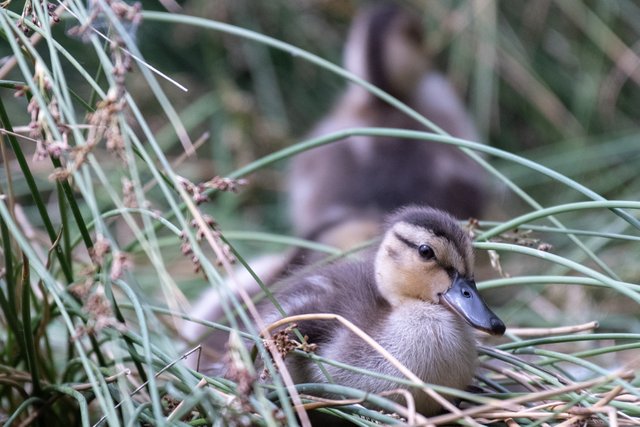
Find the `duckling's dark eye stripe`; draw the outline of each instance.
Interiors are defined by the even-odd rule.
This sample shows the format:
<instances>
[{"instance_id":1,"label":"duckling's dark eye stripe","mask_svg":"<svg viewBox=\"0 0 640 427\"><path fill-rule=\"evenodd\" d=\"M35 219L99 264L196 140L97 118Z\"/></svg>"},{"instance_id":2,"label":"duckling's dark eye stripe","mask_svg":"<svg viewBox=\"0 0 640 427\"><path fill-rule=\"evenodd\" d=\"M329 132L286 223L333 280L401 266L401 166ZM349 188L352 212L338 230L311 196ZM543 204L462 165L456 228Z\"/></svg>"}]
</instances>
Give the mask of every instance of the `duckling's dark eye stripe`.
<instances>
[{"instance_id":1,"label":"duckling's dark eye stripe","mask_svg":"<svg viewBox=\"0 0 640 427\"><path fill-rule=\"evenodd\" d=\"M405 238L396 232L394 232L395 237L406 245L412 248L417 249L418 247L418 245Z\"/></svg>"},{"instance_id":2,"label":"duckling's dark eye stripe","mask_svg":"<svg viewBox=\"0 0 640 427\"><path fill-rule=\"evenodd\" d=\"M452 279L453 279L457 273L455 268L451 267L446 268L447 275Z\"/></svg>"}]
</instances>

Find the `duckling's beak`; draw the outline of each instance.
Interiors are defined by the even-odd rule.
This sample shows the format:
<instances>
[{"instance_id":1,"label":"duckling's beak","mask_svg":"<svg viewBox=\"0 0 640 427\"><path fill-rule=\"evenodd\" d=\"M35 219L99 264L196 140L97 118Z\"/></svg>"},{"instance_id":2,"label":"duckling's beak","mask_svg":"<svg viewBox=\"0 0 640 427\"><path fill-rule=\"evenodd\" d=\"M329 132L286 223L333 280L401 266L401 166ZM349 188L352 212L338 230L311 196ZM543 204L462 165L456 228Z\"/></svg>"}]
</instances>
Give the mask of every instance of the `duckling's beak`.
<instances>
[{"instance_id":1,"label":"duckling's beak","mask_svg":"<svg viewBox=\"0 0 640 427\"><path fill-rule=\"evenodd\" d=\"M445 305L452 310L463 317L469 324L478 329L493 335L503 335L506 328L504 323L491 310L486 304L480 295L478 291L474 280L463 278L456 273L454 277L452 285L446 292L442 294L442 300Z\"/></svg>"}]
</instances>

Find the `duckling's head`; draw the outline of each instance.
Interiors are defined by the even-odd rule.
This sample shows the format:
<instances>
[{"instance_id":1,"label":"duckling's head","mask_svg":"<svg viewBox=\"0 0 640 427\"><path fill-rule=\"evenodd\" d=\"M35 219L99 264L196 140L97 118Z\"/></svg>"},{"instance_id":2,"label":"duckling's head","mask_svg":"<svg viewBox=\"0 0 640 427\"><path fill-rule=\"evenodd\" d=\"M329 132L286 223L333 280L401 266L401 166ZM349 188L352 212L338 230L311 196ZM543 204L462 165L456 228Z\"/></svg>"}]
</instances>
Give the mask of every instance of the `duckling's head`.
<instances>
[{"instance_id":1,"label":"duckling's head","mask_svg":"<svg viewBox=\"0 0 640 427\"><path fill-rule=\"evenodd\" d=\"M396 97L403 99L409 96L422 76L429 67L423 36L423 26L419 13L407 11L394 2L379 2L360 11L353 21L344 54L344 64L347 69Z\"/></svg>"},{"instance_id":2,"label":"duckling's head","mask_svg":"<svg viewBox=\"0 0 640 427\"><path fill-rule=\"evenodd\" d=\"M393 306L398 306L409 300L420 300L434 304L441 304L461 316L473 327L495 335L503 335L506 326L489 308L478 293L473 276L473 250L470 238L450 215L440 210L414 206L401 209L388 218L387 229L376 255L375 262L376 280L381 293Z\"/></svg>"}]
</instances>

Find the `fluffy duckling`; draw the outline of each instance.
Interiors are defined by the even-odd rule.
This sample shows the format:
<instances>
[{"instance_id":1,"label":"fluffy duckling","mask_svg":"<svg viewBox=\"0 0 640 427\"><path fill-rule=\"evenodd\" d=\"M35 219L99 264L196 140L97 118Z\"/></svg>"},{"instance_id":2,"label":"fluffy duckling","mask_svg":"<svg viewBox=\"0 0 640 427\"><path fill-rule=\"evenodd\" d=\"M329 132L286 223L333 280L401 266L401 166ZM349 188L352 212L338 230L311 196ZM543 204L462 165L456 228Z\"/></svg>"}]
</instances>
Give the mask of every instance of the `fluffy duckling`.
<instances>
[{"instance_id":1,"label":"fluffy duckling","mask_svg":"<svg viewBox=\"0 0 640 427\"><path fill-rule=\"evenodd\" d=\"M296 235L344 248L344 231L360 224L351 234L356 234L355 243L380 232L382 217L395 209L410 204L424 204L444 210L461 219L479 216L486 202L484 170L456 147L430 142L391 138L358 136L312 150L298 156L293 160L289 177L290 211ZM355 18L346 44L344 61L346 68L406 103L452 135L476 141L479 137L472 122L455 90L445 77L430 68L423 44L422 23L417 14L409 12L394 4L381 4L365 10ZM360 87L352 84L339 100L331 113L315 127L310 136L314 137L353 127L386 127L419 130L426 130L421 125ZM336 225L342 226L339 232L333 230Z\"/></svg>"},{"instance_id":2,"label":"fluffy duckling","mask_svg":"<svg viewBox=\"0 0 640 427\"><path fill-rule=\"evenodd\" d=\"M463 389L471 383L477 356L473 328L497 335L504 334L505 325L487 306L478 292L473 277L473 253L470 239L451 216L439 210L420 207L406 207L389 217L382 241L368 256L357 260L344 259L302 276L290 279L278 292L276 297L288 315L315 313L334 313L345 317L367 333L425 382ZM376 372L401 377L400 373L378 353L337 321L307 320L298 323L301 334L308 336L309 342L318 345L316 354ZM376 393L397 388L397 384L324 364L335 383ZM287 358L292 376L297 383L325 382L326 378L313 361L299 357ZM418 411L426 415L437 413L442 408L421 391L412 389ZM261 308L265 321L271 323L281 318L277 311L266 305Z\"/></svg>"}]
</instances>

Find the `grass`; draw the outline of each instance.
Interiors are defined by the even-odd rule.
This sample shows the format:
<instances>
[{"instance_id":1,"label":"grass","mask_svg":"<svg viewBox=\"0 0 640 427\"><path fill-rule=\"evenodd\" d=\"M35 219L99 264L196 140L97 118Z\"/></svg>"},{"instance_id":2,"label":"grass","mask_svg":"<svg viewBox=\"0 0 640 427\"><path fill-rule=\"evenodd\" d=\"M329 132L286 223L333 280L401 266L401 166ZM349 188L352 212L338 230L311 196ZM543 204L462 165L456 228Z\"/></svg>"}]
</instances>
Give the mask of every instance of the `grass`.
<instances>
[{"instance_id":1,"label":"grass","mask_svg":"<svg viewBox=\"0 0 640 427\"><path fill-rule=\"evenodd\" d=\"M640 100L638 56L634 51L640 9L631 1L585 3L547 2L429 2L425 24L430 48L438 64L468 94L473 115L490 146L449 137L405 105L337 66L342 37L355 6L345 2L186 2L180 14L158 10L156 2L143 2L143 11L117 1L97 0L90 9L83 1L48 2L14 0L0 9L0 108L2 163L0 211L3 274L0 283L0 423L7 425L152 425L305 424L303 405L365 425L400 422L444 424L570 425L581 422L632 425L640 424L640 349L638 237L637 105ZM457 145L487 167L503 193L492 216L474 226L479 263L487 265L479 282L511 329L504 340L482 346L477 383L484 391L474 394L420 383L410 372L392 381L421 388L429 395L452 394L465 402L459 407L429 420L383 395L371 395L334 384L292 384L272 341L263 342L251 299L230 289L236 261L245 270L253 257L302 245L336 255L335 250L289 236L283 195L277 190L288 157L352 135L387 135ZM353 129L306 141L300 136L321 117L347 80L362 86L426 126L424 132L380 128ZM236 369L229 379L188 370L182 360L197 354L177 333L192 321L217 329L234 331L227 357ZM208 288L218 291L224 315L221 323L190 318L189 301ZM274 383L261 383L250 356L237 336L252 340ZM343 401L323 401L316 396L328 390L344 397ZM294 351L323 363L339 364L309 352ZM244 177L249 183L229 192ZM374 347L376 342L356 331Z\"/></svg>"}]
</instances>

